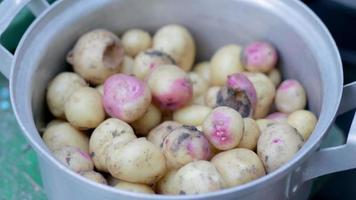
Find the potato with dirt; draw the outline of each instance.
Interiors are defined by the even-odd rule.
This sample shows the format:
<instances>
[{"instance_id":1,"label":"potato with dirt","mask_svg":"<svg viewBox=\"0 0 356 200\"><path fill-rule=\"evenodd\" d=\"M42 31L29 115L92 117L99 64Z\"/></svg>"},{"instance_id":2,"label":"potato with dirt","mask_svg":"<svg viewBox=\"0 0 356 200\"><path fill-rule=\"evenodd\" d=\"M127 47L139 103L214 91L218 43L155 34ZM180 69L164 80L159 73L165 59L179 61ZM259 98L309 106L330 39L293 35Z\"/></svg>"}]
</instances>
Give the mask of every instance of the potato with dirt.
<instances>
[{"instance_id":1,"label":"potato with dirt","mask_svg":"<svg viewBox=\"0 0 356 200\"><path fill-rule=\"evenodd\" d=\"M210 159L212 155L211 152L210 145L208 141L205 137L203 133L198 130L193 126L184 125L175 129L169 134L165 138L163 144L163 151L167 161L168 168L175 169L179 168L184 165L195 160L206 160Z\"/></svg>"},{"instance_id":2,"label":"potato with dirt","mask_svg":"<svg viewBox=\"0 0 356 200\"><path fill-rule=\"evenodd\" d=\"M93 170L94 166L89 154L76 147L72 147L68 146L69 147L63 147L62 149L54 151L53 153L56 158L63 164L68 168L76 172Z\"/></svg>"},{"instance_id":3,"label":"potato with dirt","mask_svg":"<svg viewBox=\"0 0 356 200\"><path fill-rule=\"evenodd\" d=\"M255 120L254 120L250 118L243 118L244 126L242 138L238 146L238 148L242 148L249 149L254 151L256 148L258 139L260 135L260 130L258 125Z\"/></svg>"},{"instance_id":4,"label":"potato with dirt","mask_svg":"<svg viewBox=\"0 0 356 200\"><path fill-rule=\"evenodd\" d=\"M133 183L121 180L120 180L112 187L122 190L124 190L137 193L156 194L155 193L152 188L147 185L138 183Z\"/></svg>"},{"instance_id":5,"label":"potato with dirt","mask_svg":"<svg viewBox=\"0 0 356 200\"><path fill-rule=\"evenodd\" d=\"M204 121L203 126L203 132L211 144L216 148L220 150L228 150L237 147L242 139L244 126L243 118L241 116L237 111L229 107L222 106L214 109L211 112L208 116Z\"/></svg>"},{"instance_id":6,"label":"potato with dirt","mask_svg":"<svg viewBox=\"0 0 356 200\"><path fill-rule=\"evenodd\" d=\"M144 138L139 138L130 141L124 145L112 145L108 148L108 152L106 162L109 171L111 175L118 179L134 183L152 184L159 180L166 172L166 161L164 155L160 149L150 142Z\"/></svg>"},{"instance_id":7,"label":"potato with dirt","mask_svg":"<svg viewBox=\"0 0 356 200\"><path fill-rule=\"evenodd\" d=\"M142 117L135 121L131 123L131 124L134 129L136 134L139 135L144 136L148 135L149 131L158 125L161 121L162 116L161 112L155 105L151 104L148 108L146 112Z\"/></svg>"},{"instance_id":8,"label":"potato with dirt","mask_svg":"<svg viewBox=\"0 0 356 200\"><path fill-rule=\"evenodd\" d=\"M47 88L46 99L49 110L53 116L64 119L65 118L64 111L64 106L69 97L77 90L83 87L86 87L87 85L86 81L81 77L77 74L72 72L62 72L55 76L55 77L49 84Z\"/></svg>"},{"instance_id":9,"label":"potato with dirt","mask_svg":"<svg viewBox=\"0 0 356 200\"><path fill-rule=\"evenodd\" d=\"M244 74L240 73L235 73L237 74L232 74L227 77L227 81L226 86L223 86L219 91L217 95L216 106L226 106L234 109L241 114L242 117L252 117L256 108L257 104L257 94L253 84Z\"/></svg>"},{"instance_id":10,"label":"potato with dirt","mask_svg":"<svg viewBox=\"0 0 356 200\"><path fill-rule=\"evenodd\" d=\"M120 71L120 66L124 58L124 50L120 40L115 34L107 30L103 29L96 29L86 33L79 38L74 47L67 55L67 62L73 66L74 71L84 78L85 80L94 85L98 85L103 83L108 77Z\"/></svg>"},{"instance_id":11,"label":"potato with dirt","mask_svg":"<svg viewBox=\"0 0 356 200\"><path fill-rule=\"evenodd\" d=\"M176 189L173 191L177 191L179 195L201 194L216 191L225 188L225 184L223 178L213 164L207 161L201 160L198 161L190 162L178 170L176 174L175 173Z\"/></svg>"},{"instance_id":12,"label":"potato with dirt","mask_svg":"<svg viewBox=\"0 0 356 200\"><path fill-rule=\"evenodd\" d=\"M256 91L257 97L257 102L253 117L255 119L264 118L268 114L271 109L276 92L275 86L274 85L270 79L265 75L261 73L255 73L245 72L244 74L252 83Z\"/></svg>"},{"instance_id":13,"label":"potato with dirt","mask_svg":"<svg viewBox=\"0 0 356 200\"><path fill-rule=\"evenodd\" d=\"M178 122L181 124L189 125L193 126L197 126L202 125L206 117L208 116L212 109L209 107L201 105L190 105L192 106L187 106L181 109L177 110L173 113L173 120Z\"/></svg>"},{"instance_id":14,"label":"potato with dirt","mask_svg":"<svg viewBox=\"0 0 356 200\"><path fill-rule=\"evenodd\" d=\"M150 131L147 137L147 140L153 143L153 144L161 149L163 148L163 142L166 136L168 135L175 129L182 126L183 125L179 123L174 121L164 121L164 122L160 124L154 128Z\"/></svg>"},{"instance_id":15,"label":"potato with dirt","mask_svg":"<svg viewBox=\"0 0 356 200\"><path fill-rule=\"evenodd\" d=\"M277 51L276 50L272 45L272 44L262 41L255 41L250 43L245 46L242 52L243 52L241 58L243 65L248 71L253 72L261 72L263 73L271 71L276 66L278 59Z\"/></svg>"},{"instance_id":16,"label":"potato with dirt","mask_svg":"<svg viewBox=\"0 0 356 200\"><path fill-rule=\"evenodd\" d=\"M171 24L162 27L156 32L153 38L153 48L160 51L164 52L171 56L175 61L175 63L185 71L189 71L192 67L195 59L196 49L195 43L193 38L190 32L184 27L180 25L175 24Z\"/></svg>"},{"instance_id":17,"label":"potato with dirt","mask_svg":"<svg viewBox=\"0 0 356 200\"><path fill-rule=\"evenodd\" d=\"M173 111L183 107L191 101L193 93L192 85L190 79L184 71L178 67L174 65L162 65L155 68L148 77L147 83L152 93L153 99L156 104L163 110Z\"/></svg>"},{"instance_id":18,"label":"potato with dirt","mask_svg":"<svg viewBox=\"0 0 356 200\"><path fill-rule=\"evenodd\" d=\"M267 127L266 129L262 130L261 136L259 138L257 146L257 152L260 159L262 160L266 170L268 174L269 173L273 172L286 163L298 152L303 145L304 141L302 137L295 128L286 123L276 123Z\"/></svg>"},{"instance_id":19,"label":"potato with dirt","mask_svg":"<svg viewBox=\"0 0 356 200\"><path fill-rule=\"evenodd\" d=\"M244 184L259 178L265 175L266 173L262 162L255 152L247 149L239 148L230 150L219 153L212 158L211 162L216 168L221 175L227 187L232 187Z\"/></svg>"},{"instance_id":20,"label":"potato with dirt","mask_svg":"<svg viewBox=\"0 0 356 200\"><path fill-rule=\"evenodd\" d=\"M299 110L291 113L288 117L287 121L290 125L298 130L298 131L302 136L305 141L307 140L314 130L317 123L317 118L314 113L311 112L306 110Z\"/></svg>"},{"instance_id":21,"label":"potato with dirt","mask_svg":"<svg viewBox=\"0 0 356 200\"><path fill-rule=\"evenodd\" d=\"M134 62L133 66L132 73L133 74L140 79L144 80L155 68L162 65L175 64L175 61L167 54L163 52L153 49L149 49L138 54L135 59Z\"/></svg>"},{"instance_id":22,"label":"potato with dirt","mask_svg":"<svg viewBox=\"0 0 356 200\"><path fill-rule=\"evenodd\" d=\"M65 104L65 115L69 123L81 130L85 130L97 127L105 118L105 113L102 100L102 96L99 91L93 88L87 87L83 87L76 91L70 96Z\"/></svg>"},{"instance_id":23,"label":"potato with dirt","mask_svg":"<svg viewBox=\"0 0 356 200\"><path fill-rule=\"evenodd\" d=\"M210 64L210 83L214 86L222 86L226 83L228 75L235 74L233 73L243 72L244 70L240 60L241 51L241 47L237 45L233 44L228 45L224 46L217 50L211 59Z\"/></svg>"},{"instance_id":24,"label":"potato with dirt","mask_svg":"<svg viewBox=\"0 0 356 200\"><path fill-rule=\"evenodd\" d=\"M134 121L138 119L144 115L148 108L151 103L152 96L147 84L143 81L133 76L122 74L115 74L107 79L104 84L104 90L103 103L106 113L110 116L124 121L129 123Z\"/></svg>"},{"instance_id":25,"label":"potato with dirt","mask_svg":"<svg viewBox=\"0 0 356 200\"><path fill-rule=\"evenodd\" d=\"M47 127L42 136L42 139L49 149L53 151L63 149L61 148L67 147L69 146L78 148L85 152L89 152L89 140L88 136L84 133L78 130L68 123L66 122L58 122L60 123L53 124Z\"/></svg>"},{"instance_id":26,"label":"potato with dirt","mask_svg":"<svg viewBox=\"0 0 356 200\"><path fill-rule=\"evenodd\" d=\"M303 87L297 80L289 79L288 80L284 80L280 85L277 90L275 99L275 103L277 110L284 113L288 113L288 114L298 110L304 109L306 105L307 100L305 91Z\"/></svg>"},{"instance_id":27,"label":"potato with dirt","mask_svg":"<svg viewBox=\"0 0 356 200\"><path fill-rule=\"evenodd\" d=\"M147 31L140 29L129 29L123 33L122 38L121 37L123 47L126 54L132 57L134 57L141 52L151 47L152 43L152 39L150 35Z\"/></svg>"},{"instance_id":28,"label":"potato with dirt","mask_svg":"<svg viewBox=\"0 0 356 200\"><path fill-rule=\"evenodd\" d=\"M127 143L132 140L137 139L134 132L130 125L123 121L115 118L109 118L102 122L99 126L95 128L90 138L89 143L89 151L96 168L101 171L108 172L106 163L106 159L108 152L108 147L114 143L118 144L119 143L123 145Z\"/></svg>"},{"instance_id":29,"label":"potato with dirt","mask_svg":"<svg viewBox=\"0 0 356 200\"><path fill-rule=\"evenodd\" d=\"M92 170L90 171L83 171L79 172L79 174L88 179L95 182L102 184L107 185L107 181L106 180L103 176L103 175L99 173Z\"/></svg>"}]
</instances>

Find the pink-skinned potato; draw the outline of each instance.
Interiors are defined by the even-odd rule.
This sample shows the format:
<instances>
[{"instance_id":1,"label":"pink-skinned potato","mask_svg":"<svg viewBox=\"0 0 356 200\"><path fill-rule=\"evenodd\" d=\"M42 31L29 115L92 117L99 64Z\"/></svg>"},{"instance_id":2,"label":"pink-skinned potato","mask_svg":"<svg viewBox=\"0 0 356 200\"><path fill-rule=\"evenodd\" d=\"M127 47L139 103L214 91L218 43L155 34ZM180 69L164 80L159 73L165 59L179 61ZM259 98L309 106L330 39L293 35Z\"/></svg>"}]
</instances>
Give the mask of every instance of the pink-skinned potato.
<instances>
[{"instance_id":1,"label":"pink-skinned potato","mask_svg":"<svg viewBox=\"0 0 356 200\"><path fill-rule=\"evenodd\" d=\"M244 66L248 71L253 72L261 72L263 73L271 71L275 66L277 62L278 58L277 52L275 48L269 43L260 41L256 41L246 45L243 50L242 57L242 62Z\"/></svg>"}]
</instances>

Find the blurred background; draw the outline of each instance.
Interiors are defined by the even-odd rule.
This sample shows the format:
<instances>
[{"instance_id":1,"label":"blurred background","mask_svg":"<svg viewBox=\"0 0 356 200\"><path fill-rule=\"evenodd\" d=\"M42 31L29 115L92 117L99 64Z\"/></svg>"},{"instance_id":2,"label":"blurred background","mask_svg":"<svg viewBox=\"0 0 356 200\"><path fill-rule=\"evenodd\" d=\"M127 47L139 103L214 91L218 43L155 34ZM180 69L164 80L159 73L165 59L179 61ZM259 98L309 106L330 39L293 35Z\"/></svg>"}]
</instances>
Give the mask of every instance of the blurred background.
<instances>
[{"instance_id":1,"label":"blurred background","mask_svg":"<svg viewBox=\"0 0 356 200\"><path fill-rule=\"evenodd\" d=\"M42 189L42 184L35 153L22 135L11 109L9 98L8 81L0 75L0 164L1 168L0 173L0 200L42 200L46 199L45 195ZM345 84L356 80L356 0L305 0L304 2L316 13L327 26L334 38L341 53L343 61ZM356 169L338 173L318 178L314 183L313 189L309 200L332 200L336 199L351 200L356 199ZM0 42L8 49L13 53L22 35L34 19L34 17L29 10L24 9L13 22L5 33L0 38ZM352 111L342 116L338 117L335 124L323 144L323 147L338 145L344 143L346 137L355 111ZM49 0L50 4L55 0Z\"/></svg>"}]
</instances>

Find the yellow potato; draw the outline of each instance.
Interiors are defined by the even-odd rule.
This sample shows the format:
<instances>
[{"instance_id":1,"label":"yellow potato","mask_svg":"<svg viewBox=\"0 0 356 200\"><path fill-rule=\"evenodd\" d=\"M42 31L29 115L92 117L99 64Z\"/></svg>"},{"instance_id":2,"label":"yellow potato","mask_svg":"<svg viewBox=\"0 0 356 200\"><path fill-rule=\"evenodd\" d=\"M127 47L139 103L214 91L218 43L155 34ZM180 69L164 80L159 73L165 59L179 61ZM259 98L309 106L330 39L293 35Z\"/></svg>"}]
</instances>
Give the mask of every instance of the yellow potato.
<instances>
[{"instance_id":1,"label":"yellow potato","mask_svg":"<svg viewBox=\"0 0 356 200\"><path fill-rule=\"evenodd\" d=\"M282 76L280 72L281 71L276 68L275 68L273 69L267 74L269 79L272 81L276 88L278 87L282 80Z\"/></svg>"},{"instance_id":2,"label":"yellow potato","mask_svg":"<svg viewBox=\"0 0 356 200\"><path fill-rule=\"evenodd\" d=\"M278 111L288 114L298 110L304 109L306 105L307 99L305 91L302 85L296 80L288 79L289 80L284 80L280 85L277 90L275 100L275 104Z\"/></svg>"},{"instance_id":3,"label":"yellow potato","mask_svg":"<svg viewBox=\"0 0 356 200\"><path fill-rule=\"evenodd\" d=\"M120 73L121 73L129 75L133 74L133 70L134 62L133 58L130 57L125 55L122 64L121 62Z\"/></svg>"},{"instance_id":4,"label":"yellow potato","mask_svg":"<svg viewBox=\"0 0 356 200\"><path fill-rule=\"evenodd\" d=\"M100 173L93 171L81 171L83 172L79 172L79 174L88 179L95 182L102 184L107 185L107 181L106 180Z\"/></svg>"},{"instance_id":5,"label":"yellow potato","mask_svg":"<svg viewBox=\"0 0 356 200\"><path fill-rule=\"evenodd\" d=\"M173 113L173 120L178 122L182 124L196 126L202 125L206 117L208 116L212 109L210 107L199 105L191 105L178 110Z\"/></svg>"},{"instance_id":6,"label":"yellow potato","mask_svg":"<svg viewBox=\"0 0 356 200\"><path fill-rule=\"evenodd\" d=\"M119 180L118 183L113 186L113 187L118 189L125 190L132 192L138 193L155 194L155 193L152 189L152 188L147 185L143 184L135 183L126 182L128 181Z\"/></svg>"},{"instance_id":7,"label":"yellow potato","mask_svg":"<svg viewBox=\"0 0 356 200\"><path fill-rule=\"evenodd\" d=\"M208 107L214 108L217 104L217 97L219 92L221 88L222 87L214 86L212 87L210 87L206 92L204 98L205 105L210 106Z\"/></svg>"},{"instance_id":8,"label":"yellow potato","mask_svg":"<svg viewBox=\"0 0 356 200\"><path fill-rule=\"evenodd\" d=\"M176 182L175 175L177 172L177 170L170 170L158 181L156 186L156 190L158 194L178 194L178 191L176 191L178 182Z\"/></svg>"},{"instance_id":9,"label":"yellow potato","mask_svg":"<svg viewBox=\"0 0 356 200\"><path fill-rule=\"evenodd\" d=\"M298 131L302 136L305 141L307 140L313 131L315 127L317 122L317 118L312 112L305 110L299 110L291 113L288 117L288 123L293 127L297 129Z\"/></svg>"},{"instance_id":10,"label":"yellow potato","mask_svg":"<svg viewBox=\"0 0 356 200\"><path fill-rule=\"evenodd\" d=\"M243 148L253 150L257 149L256 148L258 139L260 135L260 130L258 125L255 120L254 120L250 118L245 118L243 119L244 123L244 129L242 138L238 146L239 148Z\"/></svg>"},{"instance_id":11,"label":"yellow potato","mask_svg":"<svg viewBox=\"0 0 356 200\"><path fill-rule=\"evenodd\" d=\"M76 172L93 170L94 166L92 161L88 153L83 151L78 148L74 147L68 147L70 146L66 147L63 147L62 149L54 151L53 153L56 158L63 164L68 168Z\"/></svg>"},{"instance_id":12,"label":"yellow potato","mask_svg":"<svg viewBox=\"0 0 356 200\"><path fill-rule=\"evenodd\" d=\"M148 32L141 29L130 29L126 31L125 31L122 37L122 44L126 54L132 57L134 57L139 53L151 47L152 43L152 39L149 33Z\"/></svg>"},{"instance_id":13,"label":"yellow potato","mask_svg":"<svg viewBox=\"0 0 356 200\"><path fill-rule=\"evenodd\" d=\"M193 89L193 99L197 98L202 95L208 90L209 84L205 79L196 73L194 72L189 72L188 75L191 81Z\"/></svg>"},{"instance_id":14,"label":"yellow potato","mask_svg":"<svg viewBox=\"0 0 356 200\"><path fill-rule=\"evenodd\" d=\"M140 118L132 123L131 124L134 129L136 134L140 135L144 135L144 136L148 135L149 131L159 124L161 120L162 116L161 112L160 111L157 107L152 104L148 107L148 108L145 114Z\"/></svg>"},{"instance_id":15,"label":"yellow potato","mask_svg":"<svg viewBox=\"0 0 356 200\"><path fill-rule=\"evenodd\" d=\"M147 140L151 142L156 146L162 149L163 147L163 142L166 136L172 132L175 129L182 126L181 124L173 121L166 121L160 124L150 131L147 137Z\"/></svg>"},{"instance_id":16,"label":"yellow potato","mask_svg":"<svg viewBox=\"0 0 356 200\"><path fill-rule=\"evenodd\" d=\"M201 62L195 65L193 69L193 71L202 77L209 83L210 83L210 76L211 78L210 71L210 62L206 61L205 62Z\"/></svg>"}]
</instances>

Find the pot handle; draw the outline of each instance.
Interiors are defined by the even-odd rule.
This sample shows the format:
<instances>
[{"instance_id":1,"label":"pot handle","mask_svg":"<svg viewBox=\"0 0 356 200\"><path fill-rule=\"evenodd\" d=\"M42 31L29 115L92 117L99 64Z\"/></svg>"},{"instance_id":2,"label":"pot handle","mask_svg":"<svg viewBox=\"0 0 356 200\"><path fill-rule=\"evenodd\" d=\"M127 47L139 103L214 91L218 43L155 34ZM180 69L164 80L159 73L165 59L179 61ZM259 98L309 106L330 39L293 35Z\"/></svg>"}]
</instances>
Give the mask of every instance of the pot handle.
<instances>
[{"instance_id":1,"label":"pot handle","mask_svg":"<svg viewBox=\"0 0 356 200\"><path fill-rule=\"evenodd\" d=\"M48 2L45 0L4 0L0 5L0 37L4 31L5 31L16 16L27 4L32 13L36 16L40 15L43 11L47 9L49 6ZM13 60L13 55L5 48L0 44L0 72L5 75L6 78L9 78L12 64Z\"/></svg>"},{"instance_id":2,"label":"pot handle","mask_svg":"<svg viewBox=\"0 0 356 200\"><path fill-rule=\"evenodd\" d=\"M322 149L318 151L309 158L306 164L306 168L303 172L302 177L303 182L307 181L320 176L332 173L351 169L356 168L356 161L355 157L356 153L356 115L355 115L352 122L349 132L346 144L341 145L339 146ZM343 94L337 116L343 114L356 108L356 82L352 82L352 83L345 85L343 90Z\"/></svg>"}]
</instances>

